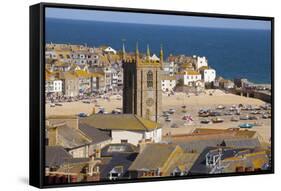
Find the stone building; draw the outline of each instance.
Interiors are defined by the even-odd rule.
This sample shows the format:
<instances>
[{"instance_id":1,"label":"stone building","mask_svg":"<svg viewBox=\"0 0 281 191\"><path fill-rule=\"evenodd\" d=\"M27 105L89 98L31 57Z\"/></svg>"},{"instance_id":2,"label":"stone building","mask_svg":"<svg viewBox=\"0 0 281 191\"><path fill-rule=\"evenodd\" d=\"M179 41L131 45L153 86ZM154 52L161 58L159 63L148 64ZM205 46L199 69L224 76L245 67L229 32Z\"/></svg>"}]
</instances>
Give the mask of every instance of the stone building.
<instances>
[{"instance_id":1,"label":"stone building","mask_svg":"<svg viewBox=\"0 0 281 191\"><path fill-rule=\"evenodd\" d=\"M135 114L141 117L155 121L159 121L159 117L161 112L162 99L161 78L163 66L163 51L161 47L160 54L160 60L152 60L150 56L150 50L148 45L147 47L147 52L146 56L141 58L137 47L136 46L135 58L127 58L125 53L123 50L123 63L124 77L123 84L124 82L123 95L123 112L128 113Z\"/></svg>"}]
</instances>

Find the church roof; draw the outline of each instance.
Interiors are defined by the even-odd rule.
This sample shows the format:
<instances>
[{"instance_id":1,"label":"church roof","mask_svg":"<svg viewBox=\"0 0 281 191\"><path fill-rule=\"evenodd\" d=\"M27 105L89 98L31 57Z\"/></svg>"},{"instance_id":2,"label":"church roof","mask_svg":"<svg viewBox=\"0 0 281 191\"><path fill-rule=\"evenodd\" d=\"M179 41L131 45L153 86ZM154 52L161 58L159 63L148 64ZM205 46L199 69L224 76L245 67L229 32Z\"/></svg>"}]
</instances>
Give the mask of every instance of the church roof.
<instances>
[{"instance_id":1,"label":"church roof","mask_svg":"<svg viewBox=\"0 0 281 191\"><path fill-rule=\"evenodd\" d=\"M113 114L95 114L97 115L92 115L88 117L81 119L80 118L81 123L88 124L88 125L93 126L99 129L110 130L118 130L139 131L151 131L157 128L158 124L155 122L138 116L133 114L119 114L121 115Z\"/></svg>"}]
</instances>

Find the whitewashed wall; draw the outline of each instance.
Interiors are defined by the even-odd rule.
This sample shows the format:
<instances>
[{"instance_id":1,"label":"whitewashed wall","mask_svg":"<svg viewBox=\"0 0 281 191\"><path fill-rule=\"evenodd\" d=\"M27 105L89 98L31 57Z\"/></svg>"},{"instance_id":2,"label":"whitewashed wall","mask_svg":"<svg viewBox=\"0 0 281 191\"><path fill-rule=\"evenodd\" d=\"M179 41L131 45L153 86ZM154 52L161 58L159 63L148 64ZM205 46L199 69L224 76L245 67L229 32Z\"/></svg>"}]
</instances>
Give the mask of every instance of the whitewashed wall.
<instances>
[{"instance_id":1,"label":"whitewashed wall","mask_svg":"<svg viewBox=\"0 0 281 191\"><path fill-rule=\"evenodd\" d=\"M113 130L111 135L112 137L112 143L121 143L121 140L128 140L128 144L129 143L136 145L140 142L139 141L143 139L144 137L144 132L131 131L117 130Z\"/></svg>"}]
</instances>

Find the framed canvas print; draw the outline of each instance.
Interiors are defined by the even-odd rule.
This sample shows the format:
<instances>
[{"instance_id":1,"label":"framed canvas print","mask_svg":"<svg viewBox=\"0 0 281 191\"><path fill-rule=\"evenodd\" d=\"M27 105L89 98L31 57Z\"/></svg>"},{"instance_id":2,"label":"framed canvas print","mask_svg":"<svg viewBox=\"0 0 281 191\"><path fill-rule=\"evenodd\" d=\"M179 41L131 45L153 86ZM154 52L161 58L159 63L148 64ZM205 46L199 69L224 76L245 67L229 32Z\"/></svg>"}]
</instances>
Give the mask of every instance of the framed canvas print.
<instances>
[{"instance_id":1,"label":"framed canvas print","mask_svg":"<svg viewBox=\"0 0 281 191\"><path fill-rule=\"evenodd\" d=\"M30 184L39 188L119 183L246 175L274 173L274 19L270 17L231 15L108 7L42 3L30 6Z\"/></svg>"}]
</instances>

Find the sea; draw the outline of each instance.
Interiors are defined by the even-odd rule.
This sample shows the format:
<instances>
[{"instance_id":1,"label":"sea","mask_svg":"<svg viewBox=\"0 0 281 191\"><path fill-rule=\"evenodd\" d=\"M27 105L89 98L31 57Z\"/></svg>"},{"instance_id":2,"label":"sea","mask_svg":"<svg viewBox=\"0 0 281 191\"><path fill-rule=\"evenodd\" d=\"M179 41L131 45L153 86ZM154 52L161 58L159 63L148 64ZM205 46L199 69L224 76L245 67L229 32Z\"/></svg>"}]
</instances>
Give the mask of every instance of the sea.
<instances>
[{"instance_id":1,"label":"sea","mask_svg":"<svg viewBox=\"0 0 281 191\"><path fill-rule=\"evenodd\" d=\"M207 57L209 65L217 71L217 75L221 76L227 79L244 78L256 83L271 83L271 30L215 28L206 28L179 26L171 26L142 24L120 23L93 21L46 18L45 25L45 39L47 43L85 44L89 46L96 46L107 45L117 50L122 50L122 41L125 41L125 47L127 52L135 51L137 41L138 42L139 50L145 52L148 43L152 54L159 55L160 46L163 45L164 54L166 59L171 54L176 55L183 54L191 56L195 55Z\"/></svg>"}]
</instances>

